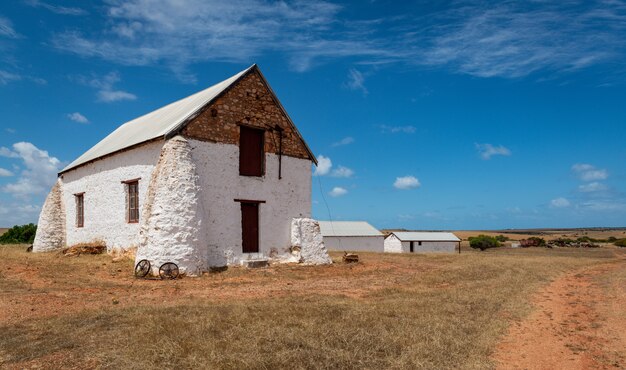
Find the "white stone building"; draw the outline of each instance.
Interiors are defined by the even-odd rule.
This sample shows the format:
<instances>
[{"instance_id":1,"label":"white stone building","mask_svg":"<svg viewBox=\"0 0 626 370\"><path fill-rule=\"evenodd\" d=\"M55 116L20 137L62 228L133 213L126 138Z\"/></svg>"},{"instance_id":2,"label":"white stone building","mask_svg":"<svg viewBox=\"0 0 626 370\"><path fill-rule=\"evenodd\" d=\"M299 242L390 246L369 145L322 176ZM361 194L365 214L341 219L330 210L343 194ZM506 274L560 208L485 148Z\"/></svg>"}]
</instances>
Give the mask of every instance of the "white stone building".
<instances>
[{"instance_id":1,"label":"white stone building","mask_svg":"<svg viewBox=\"0 0 626 370\"><path fill-rule=\"evenodd\" d=\"M164 262L176 262L183 273L194 275L213 267L239 263L244 259L271 258L310 263L330 263L316 221L311 220L311 165L317 161L257 66L254 65L234 76L195 94L125 123L61 171L57 182L43 206L33 250L37 252L53 250L84 243L104 243L109 251L137 248L137 260L148 259L156 270Z\"/></svg>"},{"instance_id":2,"label":"white stone building","mask_svg":"<svg viewBox=\"0 0 626 370\"><path fill-rule=\"evenodd\" d=\"M458 250L461 240L455 234L447 232L393 232L384 239L384 251L391 253L407 253L442 252L454 252Z\"/></svg>"},{"instance_id":3,"label":"white stone building","mask_svg":"<svg viewBox=\"0 0 626 370\"><path fill-rule=\"evenodd\" d=\"M344 251L384 252L384 235L378 230L368 223L363 221L319 221L325 247L329 250Z\"/></svg>"}]
</instances>

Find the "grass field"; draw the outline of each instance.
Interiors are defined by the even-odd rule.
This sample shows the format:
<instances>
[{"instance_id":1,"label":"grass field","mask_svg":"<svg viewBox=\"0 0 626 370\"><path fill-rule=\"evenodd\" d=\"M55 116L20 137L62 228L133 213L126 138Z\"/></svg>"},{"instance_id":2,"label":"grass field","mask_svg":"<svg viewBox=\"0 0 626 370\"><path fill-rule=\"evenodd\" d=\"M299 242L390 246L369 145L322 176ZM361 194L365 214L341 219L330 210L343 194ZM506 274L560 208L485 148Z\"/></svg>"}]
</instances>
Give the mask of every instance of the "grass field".
<instances>
[{"instance_id":1,"label":"grass field","mask_svg":"<svg viewBox=\"0 0 626 370\"><path fill-rule=\"evenodd\" d=\"M240 268L174 281L137 280L132 277L132 260L115 262L107 255L68 257L57 254L34 254L24 252L23 246L0 246L0 257L4 267L0 272L0 367L5 368L151 368L163 366L185 368L474 368L493 368L493 350L511 322L519 320L531 311L529 299L537 289L564 273L585 267L616 263L624 251L613 248L588 249L504 249L449 255L400 255L360 253L361 262L355 265L336 264L322 267L276 266L266 269L247 270ZM334 261L340 261L340 254L333 254Z\"/></svg>"}]
</instances>

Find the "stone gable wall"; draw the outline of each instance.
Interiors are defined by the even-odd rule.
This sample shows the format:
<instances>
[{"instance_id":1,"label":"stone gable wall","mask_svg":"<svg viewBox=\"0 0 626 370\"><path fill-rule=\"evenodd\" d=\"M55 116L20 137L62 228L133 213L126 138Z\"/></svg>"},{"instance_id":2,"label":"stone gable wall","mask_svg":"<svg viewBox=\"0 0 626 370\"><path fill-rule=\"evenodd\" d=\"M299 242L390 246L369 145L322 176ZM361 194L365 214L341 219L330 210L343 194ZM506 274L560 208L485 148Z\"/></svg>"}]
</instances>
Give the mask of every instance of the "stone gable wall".
<instances>
[{"instance_id":1,"label":"stone gable wall","mask_svg":"<svg viewBox=\"0 0 626 370\"><path fill-rule=\"evenodd\" d=\"M205 141L239 145L239 124L266 130L265 137L265 152L278 154L279 148L279 133L275 130L270 131L276 124L283 128L282 149L283 155L299 158L309 159L309 155L304 144L290 124L288 119L274 100L273 96L262 80L258 72L253 71L244 77L222 96L215 101L189 124L185 128L182 133L185 137Z\"/></svg>"}]
</instances>

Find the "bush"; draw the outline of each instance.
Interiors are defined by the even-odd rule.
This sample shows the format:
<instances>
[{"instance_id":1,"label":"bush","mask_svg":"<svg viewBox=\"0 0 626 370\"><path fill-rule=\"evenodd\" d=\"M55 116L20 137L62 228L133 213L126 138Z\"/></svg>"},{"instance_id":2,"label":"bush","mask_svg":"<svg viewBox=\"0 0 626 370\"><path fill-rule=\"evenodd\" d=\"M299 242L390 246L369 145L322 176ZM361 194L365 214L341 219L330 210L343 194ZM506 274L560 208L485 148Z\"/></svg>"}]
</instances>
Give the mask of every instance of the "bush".
<instances>
[{"instance_id":1,"label":"bush","mask_svg":"<svg viewBox=\"0 0 626 370\"><path fill-rule=\"evenodd\" d=\"M547 247L546 241L542 238L538 237L531 237L527 239L520 240L520 245L523 247Z\"/></svg>"},{"instance_id":2,"label":"bush","mask_svg":"<svg viewBox=\"0 0 626 370\"><path fill-rule=\"evenodd\" d=\"M509 238L503 235L499 235L494 238L499 242L502 243L509 240Z\"/></svg>"},{"instance_id":3,"label":"bush","mask_svg":"<svg viewBox=\"0 0 626 370\"><path fill-rule=\"evenodd\" d=\"M17 225L10 229L0 236L0 244L32 244L34 240L37 228L37 226L31 223L26 225L19 226Z\"/></svg>"},{"instance_id":4,"label":"bush","mask_svg":"<svg viewBox=\"0 0 626 370\"><path fill-rule=\"evenodd\" d=\"M500 247L500 243L495 237L487 236L482 234L476 237L469 237L468 239L471 247L475 249L479 249L483 251L489 248L493 248Z\"/></svg>"},{"instance_id":5,"label":"bush","mask_svg":"<svg viewBox=\"0 0 626 370\"><path fill-rule=\"evenodd\" d=\"M616 246L626 248L626 239L619 239L614 242L614 246L615 244Z\"/></svg>"}]
</instances>

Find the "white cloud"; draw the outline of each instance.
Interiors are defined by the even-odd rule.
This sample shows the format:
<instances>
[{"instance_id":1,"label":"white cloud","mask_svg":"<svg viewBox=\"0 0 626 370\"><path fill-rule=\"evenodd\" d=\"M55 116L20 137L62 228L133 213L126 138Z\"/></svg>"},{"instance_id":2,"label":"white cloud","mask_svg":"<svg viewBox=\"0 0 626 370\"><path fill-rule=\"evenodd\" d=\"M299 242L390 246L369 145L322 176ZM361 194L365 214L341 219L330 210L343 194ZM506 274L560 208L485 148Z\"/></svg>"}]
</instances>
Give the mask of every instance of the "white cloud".
<instances>
[{"instance_id":1,"label":"white cloud","mask_svg":"<svg viewBox=\"0 0 626 370\"><path fill-rule=\"evenodd\" d=\"M335 177L344 178L349 178L353 176L355 172L351 169L344 166L337 166L339 167L335 169L331 172L331 176Z\"/></svg>"},{"instance_id":2,"label":"white cloud","mask_svg":"<svg viewBox=\"0 0 626 370\"><path fill-rule=\"evenodd\" d=\"M583 181L589 181L604 180L608 178L608 172L604 169L599 169L594 166L590 164L579 163L572 166L572 170L579 179Z\"/></svg>"},{"instance_id":3,"label":"white cloud","mask_svg":"<svg viewBox=\"0 0 626 370\"><path fill-rule=\"evenodd\" d=\"M571 203L570 202L568 199L561 197L557 198L556 198L550 201L550 206L553 208L562 208L569 207Z\"/></svg>"},{"instance_id":4,"label":"white cloud","mask_svg":"<svg viewBox=\"0 0 626 370\"><path fill-rule=\"evenodd\" d=\"M0 156L12 158L18 158L22 160L24 168L16 182L7 184L1 190L19 198L26 198L47 193L50 189L56 180L57 174L61 167L61 162L56 158L49 155L47 151L41 150L32 144L27 142L19 142L14 144L12 150L4 147L0 148Z\"/></svg>"},{"instance_id":5,"label":"white cloud","mask_svg":"<svg viewBox=\"0 0 626 370\"><path fill-rule=\"evenodd\" d=\"M476 143L475 145L482 159L487 160L496 155L509 156L511 155L511 151L507 148L501 145L499 146L495 146L491 144L485 143L487 144L480 144Z\"/></svg>"},{"instance_id":6,"label":"white cloud","mask_svg":"<svg viewBox=\"0 0 626 370\"><path fill-rule=\"evenodd\" d=\"M611 201L601 200L591 200L581 203L580 206L581 208L590 210L595 211L605 212L618 211L626 211L626 203L622 200L615 200Z\"/></svg>"},{"instance_id":7,"label":"white cloud","mask_svg":"<svg viewBox=\"0 0 626 370\"><path fill-rule=\"evenodd\" d=\"M368 91L364 84L365 82L365 78L361 72L353 68L348 71L347 81L345 85L348 89L353 90L357 90L361 91L364 95L368 95Z\"/></svg>"},{"instance_id":8,"label":"white cloud","mask_svg":"<svg viewBox=\"0 0 626 370\"><path fill-rule=\"evenodd\" d=\"M89 121L85 116L78 112L74 112L74 113L67 114L67 117L71 120L75 122L81 123L85 124L90 122Z\"/></svg>"},{"instance_id":9,"label":"white cloud","mask_svg":"<svg viewBox=\"0 0 626 370\"><path fill-rule=\"evenodd\" d=\"M345 188L339 187L335 187L328 193L333 197L337 197L342 196L348 193L348 192Z\"/></svg>"},{"instance_id":10,"label":"white cloud","mask_svg":"<svg viewBox=\"0 0 626 370\"><path fill-rule=\"evenodd\" d=\"M345 137L339 141L332 144L333 147L348 145L354 142L355 141L353 137Z\"/></svg>"},{"instance_id":11,"label":"white cloud","mask_svg":"<svg viewBox=\"0 0 626 370\"><path fill-rule=\"evenodd\" d=\"M395 188L403 190L413 189L417 188L421 186L421 184L419 180L413 176L405 176L403 177L397 177L393 185Z\"/></svg>"},{"instance_id":12,"label":"white cloud","mask_svg":"<svg viewBox=\"0 0 626 370\"><path fill-rule=\"evenodd\" d=\"M378 126L380 127L382 133L403 133L412 134L416 132L416 127L410 125L404 126L397 126L382 125Z\"/></svg>"},{"instance_id":13,"label":"white cloud","mask_svg":"<svg viewBox=\"0 0 626 370\"><path fill-rule=\"evenodd\" d=\"M84 15L88 13L81 8L71 7L67 7L56 5L49 4L39 0L25 0L26 4L32 7L39 8L43 8L48 10L54 13L64 15Z\"/></svg>"},{"instance_id":14,"label":"white cloud","mask_svg":"<svg viewBox=\"0 0 626 370\"><path fill-rule=\"evenodd\" d=\"M8 133L12 134L16 133L16 130L12 128L5 128L5 131Z\"/></svg>"},{"instance_id":15,"label":"white cloud","mask_svg":"<svg viewBox=\"0 0 626 370\"><path fill-rule=\"evenodd\" d=\"M0 36L16 39L22 37L14 30L12 22L8 18L1 16L0 17Z\"/></svg>"},{"instance_id":16,"label":"white cloud","mask_svg":"<svg viewBox=\"0 0 626 370\"><path fill-rule=\"evenodd\" d=\"M316 176L321 176L325 175L329 173L332 167L332 163L331 159L322 155L321 155L316 159L318 159L318 163L313 175Z\"/></svg>"},{"instance_id":17,"label":"white cloud","mask_svg":"<svg viewBox=\"0 0 626 370\"><path fill-rule=\"evenodd\" d=\"M590 182L592 183L583 184L578 187L579 191L581 192L588 193L601 192L607 190L607 186L601 183L597 182Z\"/></svg>"},{"instance_id":18,"label":"white cloud","mask_svg":"<svg viewBox=\"0 0 626 370\"><path fill-rule=\"evenodd\" d=\"M22 79L22 76L7 71L1 70L0 71L0 85L5 85L9 83L14 81L18 81Z\"/></svg>"},{"instance_id":19,"label":"white cloud","mask_svg":"<svg viewBox=\"0 0 626 370\"><path fill-rule=\"evenodd\" d=\"M5 227L10 227L14 225L20 225L30 223L36 223L40 210L40 206L20 203L12 204L4 204L0 201L0 226Z\"/></svg>"},{"instance_id":20,"label":"white cloud","mask_svg":"<svg viewBox=\"0 0 626 370\"><path fill-rule=\"evenodd\" d=\"M3 168L0 168L0 177L8 177L13 176L13 173L10 171Z\"/></svg>"},{"instance_id":21,"label":"white cloud","mask_svg":"<svg viewBox=\"0 0 626 370\"><path fill-rule=\"evenodd\" d=\"M138 98L134 94L121 90L116 90L113 86L122 80L117 72L111 72L101 78L88 78L81 76L78 78L78 82L91 87L98 89L97 95L98 101L107 103L126 100L135 100Z\"/></svg>"}]
</instances>

